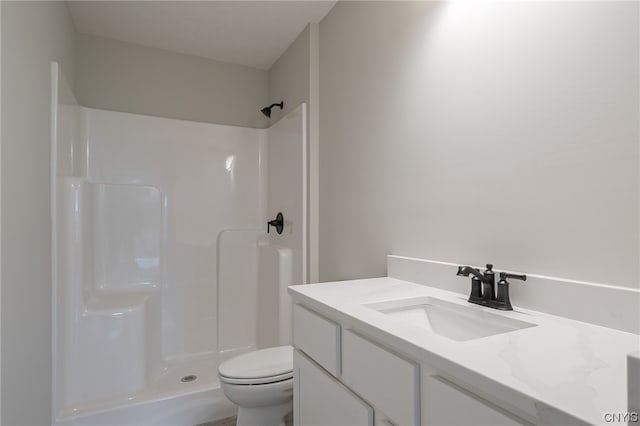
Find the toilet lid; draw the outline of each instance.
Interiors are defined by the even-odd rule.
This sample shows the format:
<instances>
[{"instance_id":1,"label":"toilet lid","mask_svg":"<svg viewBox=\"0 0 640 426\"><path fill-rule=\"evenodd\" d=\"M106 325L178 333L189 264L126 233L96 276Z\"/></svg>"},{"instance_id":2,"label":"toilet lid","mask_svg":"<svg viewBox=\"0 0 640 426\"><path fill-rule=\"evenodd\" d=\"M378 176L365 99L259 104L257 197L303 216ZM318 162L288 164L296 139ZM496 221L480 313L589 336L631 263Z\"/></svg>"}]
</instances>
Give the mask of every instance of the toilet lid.
<instances>
[{"instance_id":1,"label":"toilet lid","mask_svg":"<svg viewBox=\"0 0 640 426\"><path fill-rule=\"evenodd\" d=\"M293 346L280 346L246 353L232 358L220 364L219 369L219 375L228 382L237 382L264 383L282 380L292 377L293 373Z\"/></svg>"}]
</instances>

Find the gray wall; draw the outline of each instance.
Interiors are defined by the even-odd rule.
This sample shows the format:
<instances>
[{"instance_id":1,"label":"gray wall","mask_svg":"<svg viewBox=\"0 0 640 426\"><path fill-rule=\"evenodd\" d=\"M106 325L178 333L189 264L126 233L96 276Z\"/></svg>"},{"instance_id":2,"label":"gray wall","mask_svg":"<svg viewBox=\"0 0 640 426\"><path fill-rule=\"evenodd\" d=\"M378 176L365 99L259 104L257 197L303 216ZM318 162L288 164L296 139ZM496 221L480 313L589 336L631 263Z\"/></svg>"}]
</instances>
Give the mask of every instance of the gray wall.
<instances>
[{"instance_id":1,"label":"gray wall","mask_svg":"<svg viewBox=\"0 0 640 426\"><path fill-rule=\"evenodd\" d=\"M51 341L50 182L49 176L50 130L50 61L57 60L70 82L74 81L74 28L66 4L62 2L12 2L2 1L2 156L1 160L2 204L2 298L1 316L2 356L2 425L40 425L51 424Z\"/></svg>"},{"instance_id":2,"label":"gray wall","mask_svg":"<svg viewBox=\"0 0 640 426\"><path fill-rule=\"evenodd\" d=\"M170 118L258 128L265 128L269 122L259 111L267 103L268 79L267 71L167 51L89 35L77 34L77 68L76 95L80 104L89 107Z\"/></svg>"},{"instance_id":3,"label":"gray wall","mask_svg":"<svg viewBox=\"0 0 640 426\"><path fill-rule=\"evenodd\" d=\"M296 39L272 66L268 72L268 105L285 100L284 111L273 107L270 122L272 124L276 122L290 111L303 102L309 102L310 80L310 26L307 26Z\"/></svg>"},{"instance_id":4,"label":"gray wall","mask_svg":"<svg viewBox=\"0 0 640 426\"><path fill-rule=\"evenodd\" d=\"M495 263L497 267L566 278L640 288L639 263L639 48L638 2L339 2L320 24L320 277L322 281L385 275L385 255L389 253L469 264Z\"/></svg>"},{"instance_id":5,"label":"gray wall","mask_svg":"<svg viewBox=\"0 0 640 426\"><path fill-rule=\"evenodd\" d=\"M318 116L318 23L310 23L272 66L269 71L268 104L284 101L284 109L273 108L269 123L272 125L304 101L307 105L307 149L309 161L307 167L309 177L307 191L307 229L307 282L317 282L318 240L317 236L318 220L317 194L318 180L318 140L317 129L319 125Z\"/></svg>"}]
</instances>

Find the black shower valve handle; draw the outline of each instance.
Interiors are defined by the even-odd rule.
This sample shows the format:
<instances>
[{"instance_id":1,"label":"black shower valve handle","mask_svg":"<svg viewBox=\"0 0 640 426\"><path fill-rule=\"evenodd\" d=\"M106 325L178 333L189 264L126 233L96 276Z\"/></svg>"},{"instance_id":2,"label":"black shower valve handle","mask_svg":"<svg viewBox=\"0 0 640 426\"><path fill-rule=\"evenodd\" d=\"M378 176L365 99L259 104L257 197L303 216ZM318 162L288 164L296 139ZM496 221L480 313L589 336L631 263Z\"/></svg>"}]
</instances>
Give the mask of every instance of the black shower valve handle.
<instances>
[{"instance_id":1,"label":"black shower valve handle","mask_svg":"<svg viewBox=\"0 0 640 426\"><path fill-rule=\"evenodd\" d=\"M271 226L275 227L276 231L278 234L282 234L284 227L284 220L282 212L278 212L275 219L267 222L268 227L267 228L267 232L269 235Z\"/></svg>"}]
</instances>

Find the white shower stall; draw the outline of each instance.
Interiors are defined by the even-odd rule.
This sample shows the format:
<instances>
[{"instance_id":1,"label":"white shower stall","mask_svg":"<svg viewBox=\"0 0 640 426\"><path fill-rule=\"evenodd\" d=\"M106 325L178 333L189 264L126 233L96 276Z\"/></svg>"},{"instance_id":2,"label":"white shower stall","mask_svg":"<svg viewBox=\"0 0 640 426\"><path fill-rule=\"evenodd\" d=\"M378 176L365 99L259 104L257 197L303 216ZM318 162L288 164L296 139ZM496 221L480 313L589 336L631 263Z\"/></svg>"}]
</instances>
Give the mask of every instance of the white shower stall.
<instances>
[{"instance_id":1,"label":"white shower stall","mask_svg":"<svg viewBox=\"0 0 640 426\"><path fill-rule=\"evenodd\" d=\"M52 66L52 170L53 364L53 418L58 425L84 424L189 425L233 415L236 409L221 393L216 369L223 359L251 350L290 342L291 306L285 287L306 282L306 106L302 104L267 130L185 121L86 108L78 105L54 62ZM267 222L279 212L284 213L284 233L267 232Z\"/></svg>"}]
</instances>

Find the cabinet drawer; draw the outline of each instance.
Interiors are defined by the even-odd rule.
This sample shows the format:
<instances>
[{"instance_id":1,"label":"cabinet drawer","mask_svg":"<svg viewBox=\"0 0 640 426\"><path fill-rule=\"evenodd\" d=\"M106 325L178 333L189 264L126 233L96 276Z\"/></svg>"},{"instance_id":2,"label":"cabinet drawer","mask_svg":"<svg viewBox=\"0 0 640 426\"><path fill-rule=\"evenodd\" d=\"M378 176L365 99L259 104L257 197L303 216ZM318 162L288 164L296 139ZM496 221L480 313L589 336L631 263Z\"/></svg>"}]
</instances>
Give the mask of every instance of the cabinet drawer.
<instances>
[{"instance_id":1,"label":"cabinet drawer","mask_svg":"<svg viewBox=\"0 0 640 426\"><path fill-rule=\"evenodd\" d=\"M516 426L529 425L529 423L512 415L467 391L437 376L431 376L425 380L425 404L423 412L425 424L443 426L476 426L481 425L504 426Z\"/></svg>"},{"instance_id":2,"label":"cabinet drawer","mask_svg":"<svg viewBox=\"0 0 640 426\"><path fill-rule=\"evenodd\" d=\"M294 425L299 426L373 426L373 409L324 371L298 350L294 350Z\"/></svg>"},{"instance_id":3,"label":"cabinet drawer","mask_svg":"<svg viewBox=\"0 0 640 426\"><path fill-rule=\"evenodd\" d=\"M419 382L419 366L398 356L372 343L349 330L344 330L342 338L342 381L378 409L385 413L393 423L404 425L417 425L420 421L419 411L420 407Z\"/></svg>"},{"instance_id":4,"label":"cabinet drawer","mask_svg":"<svg viewBox=\"0 0 640 426\"><path fill-rule=\"evenodd\" d=\"M305 353L325 369L337 377L340 375L340 325L333 322L315 313L308 309L296 304L294 307L294 319L293 323L294 333L294 345Z\"/></svg>"}]
</instances>

